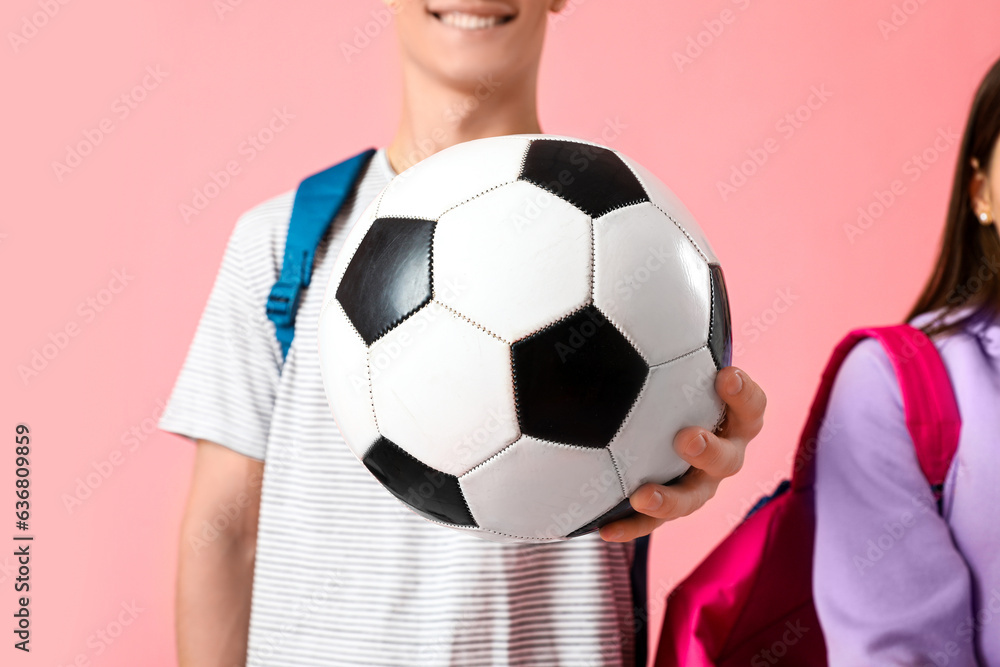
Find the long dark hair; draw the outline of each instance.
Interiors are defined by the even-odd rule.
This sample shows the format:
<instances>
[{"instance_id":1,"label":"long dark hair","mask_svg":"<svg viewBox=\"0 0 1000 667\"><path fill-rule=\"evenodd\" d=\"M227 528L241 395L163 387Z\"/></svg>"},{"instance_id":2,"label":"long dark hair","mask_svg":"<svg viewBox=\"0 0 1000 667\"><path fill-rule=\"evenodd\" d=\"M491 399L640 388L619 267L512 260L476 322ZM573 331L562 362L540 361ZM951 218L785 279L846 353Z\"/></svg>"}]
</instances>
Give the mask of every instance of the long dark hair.
<instances>
[{"instance_id":1,"label":"long dark hair","mask_svg":"<svg viewBox=\"0 0 1000 667\"><path fill-rule=\"evenodd\" d=\"M907 320L931 311L941 310L940 315L924 328L930 334L950 333L962 329L971 323L991 319L1000 313L1000 279L996 268L1000 262L1000 235L994 225L982 225L973 211L969 189L975 171L971 164L972 158L976 158L982 171L989 175L991 154L1000 134L1000 60L997 60L986 74L975 95L960 147L940 253L935 266L920 296L908 315ZM969 312L956 319L948 317L968 308Z\"/></svg>"}]
</instances>

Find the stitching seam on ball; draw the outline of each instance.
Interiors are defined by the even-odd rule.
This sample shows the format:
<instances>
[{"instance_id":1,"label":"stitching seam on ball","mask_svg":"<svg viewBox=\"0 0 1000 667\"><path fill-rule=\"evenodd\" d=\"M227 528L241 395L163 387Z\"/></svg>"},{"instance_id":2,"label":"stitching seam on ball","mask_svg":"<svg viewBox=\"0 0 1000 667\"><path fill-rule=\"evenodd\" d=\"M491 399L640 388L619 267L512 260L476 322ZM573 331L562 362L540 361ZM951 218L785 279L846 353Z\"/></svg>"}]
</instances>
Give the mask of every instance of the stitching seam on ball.
<instances>
[{"instance_id":1,"label":"stitching seam on ball","mask_svg":"<svg viewBox=\"0 0 1000 667\"><path fill-rule=\"evenodd\" d=\"M371 373L371 347L366 347L366 372L369 395L369 402L371 411L375 425L376 431L380 436L381 434L378 423L377 414L374 403L373 390L373 383Z\"/></svg>"},{"instance_id":2,"label":"stitching seam on ball","mask_svg":"<svg viewBox=\"0 0 1000 667\"><path fill-rule=\"evenodd\" d=\"M444 303L432 297L431 302L443 308L451 313L458 318L464 320L485 333L508 346L510 346L510 343L495 333L470 318Z\"/></svg>"},{"instance_id":3,"label":"stitching seam on ball","mask_svg":"<svg viewBox=\"0 0 1000 667\"><path fill-rule=\"evenodd\" d=\"M681 355L657 364L649 366L651 370L680 360L686 357L693 355L702 350L708 350L708 344L703 344L697 348Z\"/></svg>"},{"instance_id":4,"label":"stitching seam on ball","mask_svg":"<svg viewBox=\"0 0 1000 667\"><path fill-rule=\"evenodd\" d=\"M684 227L671 215L658 206L655 202L651 202L655 208L661 212L665 216L679 229L706 263L707 264L713 264L707 255Z\"/></svg>"},{"instance_id":5,"label":"stitching seam on ball","mask_svg":"<svg viewBox=\"0 0 1000 667\"><path fill-rule=\"evenodd\" d=\"M609 455L623 494L623 498L627 500L628 499L628 495L622 475L614 456L610 449L606 449ZM622 424L623 425L627 422L628 415ZM633 403L633 409L637 402L638 398L637 401ZM598 516L602 516L605 512ZM631 408L629 414L631 414ZM614 508L609 508L609 510Z\"/></svg>"},{"instance_id":6,"label":"stitching seam on ball","mask_svg":"<svg viewBox=\"0 0 1000 667\"><path fill-rule=\"evenodd\" d=\"M503 182L488 188L466 199L455 204L439 214L438 220L446 214L451 211L489 193L490 192L511 184L515 183L520 179L516 178L512 180Z\"/></svg>"}]
</instances>

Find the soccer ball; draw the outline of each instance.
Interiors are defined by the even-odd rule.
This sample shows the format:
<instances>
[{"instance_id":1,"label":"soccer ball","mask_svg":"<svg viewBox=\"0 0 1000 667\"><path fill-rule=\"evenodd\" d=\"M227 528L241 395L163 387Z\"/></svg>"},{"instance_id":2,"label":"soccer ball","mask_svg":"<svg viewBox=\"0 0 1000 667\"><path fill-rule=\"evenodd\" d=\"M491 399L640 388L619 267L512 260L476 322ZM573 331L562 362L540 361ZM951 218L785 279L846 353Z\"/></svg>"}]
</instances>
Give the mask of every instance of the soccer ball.
<instances>
[{"instance_id":1,"label":"soccer ball","mask_svg":"<svg viewBox=\"0 0 1000 667\"><path fill-rule=\"evenodd\" d=\"M553 541L582 535L632 513L627 497L646 482L668 483L689 468L673 451L672 440L680 428L693 425L715 428L725 407L713 389L716 371L730 363L731 327L722 269L698 225L674 194L644 168L614 150L576 139L543 135L512 135L462 143L429 157L394 178L356 222L336 260L319 319L319 351L325 390L335 419L350 449L387 490L426 519L497 541Z\"/></svg>"}]
</instances>

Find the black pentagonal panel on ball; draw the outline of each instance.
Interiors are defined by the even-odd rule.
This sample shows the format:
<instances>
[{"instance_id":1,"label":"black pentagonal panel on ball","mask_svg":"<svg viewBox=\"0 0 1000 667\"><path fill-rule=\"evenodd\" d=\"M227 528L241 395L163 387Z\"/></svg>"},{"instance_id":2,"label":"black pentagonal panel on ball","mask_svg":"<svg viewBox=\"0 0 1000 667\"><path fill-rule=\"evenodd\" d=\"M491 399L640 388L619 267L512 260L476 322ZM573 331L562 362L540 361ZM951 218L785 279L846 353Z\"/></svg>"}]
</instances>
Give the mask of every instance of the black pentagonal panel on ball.
<instances>
[{"instance_id":1,"label":"black pentagonal panel on ball","mask_svg":"<svg viewBox=\"0 0 1000 667\"><path fill-rule=\"evenodd\" d=\"M722 268L715 263L709 266L711 272L712 310L708 346L718 369L729 366L731 362L732 339L731 334L731 318L726 288Z\"/></svg>"},{"instance_id":2,"label":"black pentagonal panel on ball","mask_svg":"<svg viewBox=\"0 0 1000 667\"><path fill-rule=\"evenodd\" d=\"M431 297L431 247L434 221L397 218L380 218L373 222L350 262L337 290L336 297L365 342L370 345L403 319L429 301Z\"/></svg>"},{"instance_id":3,"label":"black pentagonal panel on ball","mask_svg":"<svg viewBox=\"0 0 1000 667\"><path fill-rule=\"evenodd\" d=\"M433 520L461 526L477 526L465 502L457 477L433 469L412 456L390 440L380 436L365 455L363 463L393 495L420 514Z\"/></svg>"},{"instance_id":4,"label":"black pentagonal panel on ball","mask_svg":"<svg viewBox=\"0 0 1000 667\"><path fill-rule=\"evenodd\" d=\"M512 346L513 371L517 412L522 433L550 441L592 447L605 447L618 429L639 393L648 372L648 366L631 344L595 306L588 306Z\"/></svg>"},{"instance_id":5,"label":"black pentagonal panel on ball","mask_svg":"<svg viewBox=\"0 0 1000 667\"><path fill-rule=\"evenodd\" d=\"M520 177L560 196L595 218L619 207L648 200L648 196L633 172L615 153L608 149L569 141L545 139L533 141L529 146Z\"/></svg>"}]
</instances>

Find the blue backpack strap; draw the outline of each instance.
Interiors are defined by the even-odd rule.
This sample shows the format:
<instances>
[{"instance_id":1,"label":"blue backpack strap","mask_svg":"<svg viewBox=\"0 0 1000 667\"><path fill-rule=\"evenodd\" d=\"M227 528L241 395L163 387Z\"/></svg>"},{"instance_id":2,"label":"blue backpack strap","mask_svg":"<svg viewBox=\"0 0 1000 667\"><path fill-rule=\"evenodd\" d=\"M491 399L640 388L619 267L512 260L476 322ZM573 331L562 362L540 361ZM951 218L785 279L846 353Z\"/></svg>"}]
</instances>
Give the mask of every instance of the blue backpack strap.
<instances>
[{"instance_id":1,"label":"blue backpack strap","mask_svg":"<svg viewBox=\"0 0 1000 667\"><path fill-rule=\"evenodd\" d=\"M302 289L310 284L316 249L353 189L362 170L376 151L370 148L355 156L304 179L296 190L286 241L280 277L271 289L266 308L267 317L275 324L277 338L281 346L283 359L287 354L294 337L295 320Z\"/></svg>"}]
</instances>

